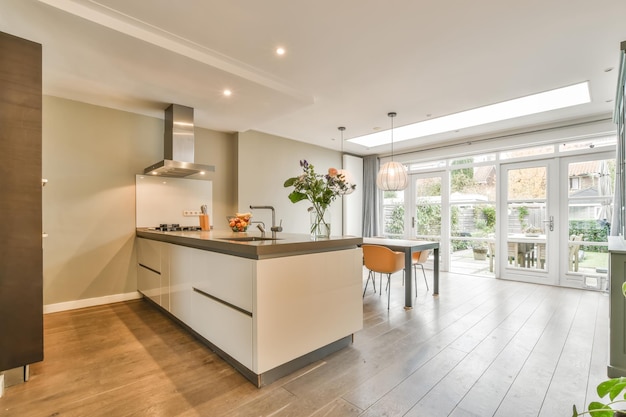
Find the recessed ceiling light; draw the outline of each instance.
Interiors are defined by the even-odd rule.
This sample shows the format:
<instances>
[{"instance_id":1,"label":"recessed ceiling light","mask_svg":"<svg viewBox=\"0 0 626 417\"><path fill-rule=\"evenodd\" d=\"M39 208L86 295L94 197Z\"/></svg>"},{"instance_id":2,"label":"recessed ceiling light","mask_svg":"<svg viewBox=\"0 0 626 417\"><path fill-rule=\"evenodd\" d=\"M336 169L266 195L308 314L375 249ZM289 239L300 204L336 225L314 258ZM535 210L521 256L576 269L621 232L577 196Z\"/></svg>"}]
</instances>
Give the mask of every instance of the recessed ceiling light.
<instances>
[{"instance_id":1,"label":"recessed ceiling light","mask_svg":"<svg viewBox=\"0 0 626 417\"><path fill-rule=\"evenodd\" d=\"M398 142L441 133L455 131L462 129L515 118L568 107L591 102L588 81L581 83L503 102L428 120L400 127L394 129L394 142ZM390 143L390 136L387 130L362 136L348 139L348 141L367 147L374 147Z\"/></svg>"},{"instance_id":2,"label":"recessed ceiling light","mask_svg":"<svg viewBox=\"0 0 626 417\"><path fill-rule=\"evenodd\" d=\"M286 52L286 50L282 47L278 47L276 50L276 54L281 56L285 54Z\"/></svg>"},{"instance_id":3,"label":"recessed ceiling light","mask_svg":"<svg viewBox=\"0 0 626 417\"><path fill-rule=\"evenodd\" d=\"M232 94L232 91L228 89L226 89L223 91L223 95L228 97L229 96L233 95Z\"/></svg>"}]
</instances>

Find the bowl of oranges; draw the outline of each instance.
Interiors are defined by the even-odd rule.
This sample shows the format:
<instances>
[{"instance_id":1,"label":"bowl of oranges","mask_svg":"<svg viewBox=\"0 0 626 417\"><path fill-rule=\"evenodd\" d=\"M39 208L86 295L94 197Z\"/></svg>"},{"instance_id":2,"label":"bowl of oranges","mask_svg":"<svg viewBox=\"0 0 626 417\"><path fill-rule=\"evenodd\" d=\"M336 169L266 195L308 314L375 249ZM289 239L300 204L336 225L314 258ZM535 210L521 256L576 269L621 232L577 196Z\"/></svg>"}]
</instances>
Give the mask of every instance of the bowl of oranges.
<instances>
[{"instance_id":1,"label":"bowl of oranges","mask_svg":"<svg viewBox=\"0 0 626 417\"><path fill-rule=\"evenodd\" d=\"M231 230L235 232L245 232L247 229L250 222L251 217L252 217L251 213L236 213L235 216L231 216L227 217Z\"/></svg>"}]
</instances>

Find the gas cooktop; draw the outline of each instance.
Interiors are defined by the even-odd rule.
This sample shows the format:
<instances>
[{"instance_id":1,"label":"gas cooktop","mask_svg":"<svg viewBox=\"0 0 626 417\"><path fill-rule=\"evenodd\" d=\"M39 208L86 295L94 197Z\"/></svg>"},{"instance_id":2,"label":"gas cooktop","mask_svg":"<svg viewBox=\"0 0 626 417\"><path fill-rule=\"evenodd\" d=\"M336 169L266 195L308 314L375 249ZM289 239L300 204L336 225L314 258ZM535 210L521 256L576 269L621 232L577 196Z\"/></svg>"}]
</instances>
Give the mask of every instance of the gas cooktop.
<instances>
[{"instance_id":1,"label":"gas cooktop","mask_svg":"<svg viewBox=\"0 0 626 417\"><path fill-rule=\"evenodd\" d=\"M159 226L155 227L149 227L148 230L163 231L199 231L201 230L200 226L180 226L180 224L160 224Z\"/></svg>"}]
</instances>

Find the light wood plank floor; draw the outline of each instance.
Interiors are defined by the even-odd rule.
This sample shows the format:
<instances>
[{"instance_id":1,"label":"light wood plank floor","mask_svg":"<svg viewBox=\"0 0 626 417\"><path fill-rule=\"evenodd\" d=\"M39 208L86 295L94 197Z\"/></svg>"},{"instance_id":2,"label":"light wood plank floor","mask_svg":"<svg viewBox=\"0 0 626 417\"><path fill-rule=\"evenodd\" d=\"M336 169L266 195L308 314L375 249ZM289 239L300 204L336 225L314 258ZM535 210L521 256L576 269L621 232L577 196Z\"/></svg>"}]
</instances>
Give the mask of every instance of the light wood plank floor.
<instances>
[{"instance_id":1,"label":"light wood plank floor","mask_svg":"<svg viewBox=\"0 0 626 417\"><path fill-rule=\"evenodd\" d=\"M404 311L401 274L392 277L391 308L387 312L385 295L372 294L371 285L364 300L364 329L356 334L353 345L259 390L213 353L147 302L140 300L45 315L45 361L31 366L31 381L7 389L0 401L0 416L169 416L326 416L569 416L574 403L580 408L595 397L595 386L606 378L608 323L608 296L601 293L442 273L440 298L427 294L421 279L414 310Z\"/></svg>"}]
</instances>

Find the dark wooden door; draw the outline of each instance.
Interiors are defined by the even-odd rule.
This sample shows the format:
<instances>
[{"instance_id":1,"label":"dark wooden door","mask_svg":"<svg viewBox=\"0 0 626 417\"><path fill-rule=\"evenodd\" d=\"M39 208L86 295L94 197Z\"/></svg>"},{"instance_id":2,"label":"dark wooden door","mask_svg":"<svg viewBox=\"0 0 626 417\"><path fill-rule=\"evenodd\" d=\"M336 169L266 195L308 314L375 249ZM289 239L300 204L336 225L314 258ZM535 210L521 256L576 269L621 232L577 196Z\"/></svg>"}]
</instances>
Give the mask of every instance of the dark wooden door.
<instances>
[{"instance_id":1,"label":"dark wooden door","mask_svg":"<svg viewBox=\"0 0 626 417\"><path fill-rule=\"evenodd\" d=\"M41 45L0 32L0 349L0 372L43 360L43 316L42 201L42 50Z\"/></svg>"}]
</instances>

